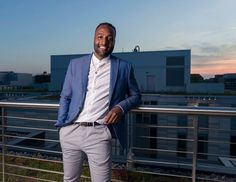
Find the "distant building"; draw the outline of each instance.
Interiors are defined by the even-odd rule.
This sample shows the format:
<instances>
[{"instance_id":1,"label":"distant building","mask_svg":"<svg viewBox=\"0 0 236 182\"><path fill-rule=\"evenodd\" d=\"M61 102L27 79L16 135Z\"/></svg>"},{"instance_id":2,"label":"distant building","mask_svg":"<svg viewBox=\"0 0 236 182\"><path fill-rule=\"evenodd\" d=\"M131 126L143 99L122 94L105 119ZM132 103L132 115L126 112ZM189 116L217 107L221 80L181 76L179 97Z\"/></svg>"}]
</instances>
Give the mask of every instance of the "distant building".
<instances>
[{"instance_id":1,"label":"distant building","mask_svg":"<svg viewBox=\"0 0 236 182\"><path fill-rule=\"evenodd\" d=\"M12 88L16 89L20 87L26 87L31 86L32 82L32 74L26 73L16 73L11 71L9 72L0 72L0 87L2 90L7 89L12 89Z\"/></svg>"},{"instance_id":2,"label":"distant building","mask_svg":"<svg viewBox=\"0 0 236 182\"><path fill-rule=\"evenodd\" d=\"M223 94L224 92L224 84L222 83L215 83L209 82L211 83L202 82L198 82L200 83L192 83L188 86L187 91L187 93L193 93L210 94L220 94L218 93Z\"/></svg>"},{"instance_id":3,"label":"distant building","mask_svg":"<svg viewBox=\"0 0 236 182\"><path fill-rule=\"evenodd\" d=\"M187 87L190 83L190 68L191 54L190 50L168 50L166 51L158 51L138 52L116 53L115 56L116 56L129 61L133 64L136 75L136 77L142 92L185 92Z\"/></svg>"},{"instance_id":4,"label":"distant building","mask_svg":"<svg viewBox=\"0 0 236 182\"><path fill-rule=\"evenodd\" d=\"M207 93L224 93L224 85L220 83L216 84L207 84L207 86L204 85L194 84L190 82L191 62L191 50L166 50L162 51L152 51L138 52L140 51L129 52L113 53L113 55L123 59L131 62L134 68L136 78L142 93L160 93L169 92L174 93L174 92ZM86 54L79 54L75 55L51 55L51 85L50 90L55 91L61 91L63 84L64 79L68 65L71 59L72 59L84 56Z\"/></svg>"},{"instance_id":5,"label":"distant building","mask_svg":"<svg viewBox=\"0 0 236 182\"><path fill-rule=\"evenodd\" d=\"M204 80L204 78L199 74L191 74L191 75L190 79L191 83L197 83L205 81Z\"/></svg>"},{"instance_id":6,"label":"distant building","mask_svg":"<svg viewBox=\"0 0 236 182\"><path fill-rule=\"evenodd\" d=\"M40 84L41 83L50 83L50 74L47 74L47 72L42 73L44 74L39 74L34 76L34 83Z\"/></svg>"},{"instance_id":7,"label":"distant building","mask_svg":"<svg viewBox=\"0 0 236 182\"><path fill-rule=\"evenodd\" d=\"M133 129L134 140L133 142L134 148L142 148L159 149L157 150L151 150L148 152L144 150L136 150L135 153L136 158L141 157L150 160L153 158L164 160L175 161L178 163L178 159L192 160L192 156L185 152L192 150L192 144L189 139L193 137L192 131L185 128L178 129L178 127L187 127L191 128L193 125L193 115L183 114L150 113L142 112L144 113L136 113L131 123L138 126ZM219 163L220 159L217 155L212 155L220 151L218 155L221 156L230 156L226 159L234 158L236 155L236 144L235 146L236 138L236 117L203 115L195 115L195 118L198 122L198 153L197 157L200 164L197 168L205 171L220 172L223 170L228 173L235 174L235 168L227 168ZM142 104L146 106L149 105L154 108L158 105L159 107L180 106L208 107L235 108L236 106L236 96L224 96L202 95L174 95L152 94L142 94ZM148 124L151 126L162 126L160 127L149 127L151 128L140 127L143 123ZM182 152L169 152L167 152L172 150L177 151L184 151ZM170 138L170 141L163 140L163 138ZM142 138L137 136L149 136ZM208 168L203 166L207 164ZM212 168L208 166L216 167L218 168ZM166 126L174 126L169 128Z\"/></svg>"},{"instance_id":8,"label":"distant building","mask_svg":"<svg viewBox=\"0 0 236 182\"><path fill-rule=\"evenodd\" d=\"M217 75L216 75L214 79L219 83L219 82L224 83L225 89L225 91L236 91L236 73L227 73L229 74Z\"/></svg>"},{"instance_id":9,"label":"distant building","mask_svg":"<svg viewBox=\"0 0 236 182\"><path fill-rule=\"evenodd\" d=\"M37 89L41 89L48 90L50 86L51 79L51 75L46 72L42 73L44 74L35 75L34 78L34 80L33 87Z\"/></svg>"},{"instance_id":10,"label":"distant building","mask_svg":"<svg viewBox=\"0 0 236 182\"><path fill-rule=\"evenodd\" d=\"M133 65L136 75L138 82L142 92L149 92L172 91L185 91L186 87L190 82L190 50L174 50L172 51L164 51L130 52L114 53L113 55L126 60L130 61ZM51 56L51 90L55 90L60 91L62 86L69 61L74 58L84 56L84 54L76 55L55 55Z\"/></svg>"},{"instance_id":11,"label":"distant building","mask_svg":"<svg viewBox=\"0 0 236 182\"><path fill-rule=\"evenodd\" d=\"M227 74L215 75L214 78L210 78L203 81L206 83L220 83L224 85L224 92L228 93L231 92L235 92L236 90L236 73L225 73Z\"/></svg>"},{"instance_id":12,"label":"distant building","mask_svg":"<svg viewBox=\"0 0 236 182\"><path fill-rule=\"evenodd\" d=\"M184 95L178 95L170 94L172 95L162 94L142 94L142 105L161 105L168 106L166 105L185 106L195 106L214 107L231 107L236 108L236 96L232 96L214 95L207 95L209 94L203 95L195 95L197 94L191 95L192 94Z\"/></svg>"}]
</instances>

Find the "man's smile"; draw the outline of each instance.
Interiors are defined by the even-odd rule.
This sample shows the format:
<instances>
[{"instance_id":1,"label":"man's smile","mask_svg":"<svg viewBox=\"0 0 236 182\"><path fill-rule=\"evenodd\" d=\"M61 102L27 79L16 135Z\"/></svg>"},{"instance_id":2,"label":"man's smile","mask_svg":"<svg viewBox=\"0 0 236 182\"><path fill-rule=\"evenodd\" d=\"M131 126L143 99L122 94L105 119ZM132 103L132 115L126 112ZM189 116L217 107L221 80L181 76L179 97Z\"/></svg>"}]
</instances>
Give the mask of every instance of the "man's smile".
<instances>
[{"instance_id":1,"label":"man's smile","mask_svg":"<svg viewBox=\"0 0 236 182\"><path fill-rule=\"evenodd\" d=\"M104 46L99 45L98 48L104 50L108 49L106 48L108 47Z\"/></svg>"}]
</instances>

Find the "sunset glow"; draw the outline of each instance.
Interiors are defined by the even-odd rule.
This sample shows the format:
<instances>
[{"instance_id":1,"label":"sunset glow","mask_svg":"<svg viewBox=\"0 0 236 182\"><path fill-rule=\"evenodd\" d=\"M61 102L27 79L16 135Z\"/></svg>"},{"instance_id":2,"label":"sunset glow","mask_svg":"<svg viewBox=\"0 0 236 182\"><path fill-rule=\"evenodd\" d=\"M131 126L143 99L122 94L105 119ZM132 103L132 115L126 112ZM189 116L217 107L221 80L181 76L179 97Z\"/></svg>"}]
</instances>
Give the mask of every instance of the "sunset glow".
<instances>
[{"instance_id":1,"label":"sunset glow","mask_svg":"<svg viewBox=\"0 0 236 182\"><path fill-rule=\"evenodd\" d=\"M208 64L203 64L199 66L192 66L191 69L191 73L198 73L202 75L212 75L221 74L232 73L236 73L236 59L231 59L233 60L225 60L215 61L215 65L214 63Z\"/></svg>"}]
</instances>

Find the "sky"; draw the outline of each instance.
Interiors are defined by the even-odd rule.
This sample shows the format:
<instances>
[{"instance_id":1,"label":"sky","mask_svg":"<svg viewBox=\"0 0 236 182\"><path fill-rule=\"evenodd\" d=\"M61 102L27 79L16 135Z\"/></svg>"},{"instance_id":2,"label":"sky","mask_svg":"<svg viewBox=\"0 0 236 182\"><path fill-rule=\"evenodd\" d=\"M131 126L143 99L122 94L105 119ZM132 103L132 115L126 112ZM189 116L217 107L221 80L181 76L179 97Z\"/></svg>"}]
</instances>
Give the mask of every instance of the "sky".
<instances>
[{"instance_id":1,"label":"sky","mask_svg":"<svg viewBox=\"0 0 236 182\"><path fill-rule=\"evenodd\" d=\"M236 73L236 0L139 0L102 0L98 1L94 0L0 0L0 71L12 71L22 73L26 73L39 74L45 71L50 73L50 56L53 55L92 53L93 49L93 41L94 31L97 25L102 22L109 22L115 25L117 31L116 44L114 52L131 52L137 44L141 51L151 51L168 50L191 49L191 73L198 73L207 78L217 74L232 73Z\"/></svg>"}]
</instances>

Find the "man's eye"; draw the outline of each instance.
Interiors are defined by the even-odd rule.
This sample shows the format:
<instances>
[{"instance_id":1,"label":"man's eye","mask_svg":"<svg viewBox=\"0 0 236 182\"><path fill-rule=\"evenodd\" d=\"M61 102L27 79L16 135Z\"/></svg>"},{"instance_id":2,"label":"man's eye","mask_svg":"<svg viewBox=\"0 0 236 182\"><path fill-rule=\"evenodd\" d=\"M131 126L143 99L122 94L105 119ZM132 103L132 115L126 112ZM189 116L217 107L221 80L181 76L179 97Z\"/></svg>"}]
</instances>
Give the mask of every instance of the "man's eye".
<instances>
[{"instance_id":1,"label":"man's eye","mask_svg":"<svg viewBox=\"0 0 236 182\"><path fill-rule=\"evenodd\" d=\"M109 42L110 41L113 41L113 37L108 37Z\"/></svg>"}]
</instances>

